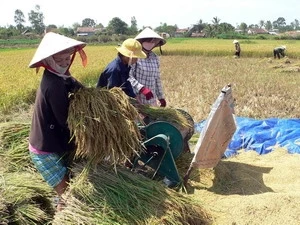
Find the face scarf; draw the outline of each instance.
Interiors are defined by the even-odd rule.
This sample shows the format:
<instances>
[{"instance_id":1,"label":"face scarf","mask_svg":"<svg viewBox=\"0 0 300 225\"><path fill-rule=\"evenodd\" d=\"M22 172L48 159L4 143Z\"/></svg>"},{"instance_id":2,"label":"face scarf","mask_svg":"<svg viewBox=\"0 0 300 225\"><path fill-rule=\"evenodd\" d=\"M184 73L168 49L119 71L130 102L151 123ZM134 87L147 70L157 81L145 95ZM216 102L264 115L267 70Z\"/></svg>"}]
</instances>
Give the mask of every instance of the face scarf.
<instances>
[{"instance_id":1,"label":"face scarf","mask_svg":"<svg viewBox=\"0 0 300 225\"><path fill-rule=\"evenodd\" d=\"M142 46L145 50L149 52L150 51L154 48L157 47L160 42L160 40L156 38L151 38L153 39L147 39L142 42Z\"/></svg>"},{"instance_id":2,"label":"face scarf","mask_svg":"<svg viewBox=\"0 0 300 225\"><path fill-rule=\"evenodd\" d=\"M156 43L150 42L144 42L143 41L142 46L146 51L151 51L156 45Z\"/></svg>"},{"instance_id":3,"label":"face scarf","mask_svg":"<svg viewBox=\"0 0 300 225\"><path fill-rule=\"evenodd\" d=\"M70 75L66 74L65 74L68 70L70 66L70 65L66 67L62 67L58 65L55 61L52 56L49 57L43 60L43 62L46 68L48 69L55 74L61 77L66 78L70 77Z\"/></svg>"}]
</instances>

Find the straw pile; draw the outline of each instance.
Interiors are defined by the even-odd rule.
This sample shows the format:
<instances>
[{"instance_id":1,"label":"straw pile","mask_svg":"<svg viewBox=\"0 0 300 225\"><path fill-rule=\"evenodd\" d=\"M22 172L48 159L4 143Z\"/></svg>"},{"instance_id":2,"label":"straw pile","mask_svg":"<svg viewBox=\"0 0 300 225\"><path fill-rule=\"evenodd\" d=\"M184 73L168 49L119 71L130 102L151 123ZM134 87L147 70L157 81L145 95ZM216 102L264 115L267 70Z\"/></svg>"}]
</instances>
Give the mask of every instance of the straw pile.
<instances>
[{"instance_id":1,"label":"straw pile","mask_svg":"<svg viewBox=\"0 0 300 225\"><path fill-rule=\"evenodd\" d=\"M82 88L72 96L69 109L68 125L75 138L77 144L77 148L75 158L81 158L92 159L94 164L96 164L104 160L109 161L115 165L127 159L134 154L138 154L141 147L141 138L137 123L139 116L137 111L129 102L128 98L120 88L105 89L99 88Z\"/></svg>"},{"instance_id":2,"label":"straw pile","mask_svg":"<svg viewBox=\"0 0 300 225\"><path fill-rule=\"evenodd\" d=\"M289 66L291 67L286 67L281 70L281 72L300 72L300 67L298 66Z\"/></svg>"},{"instance_id":3,"label":"straw pile","mask_svg":"<svg viewBox=\"0 0 300 225\"><path fill-rule=\"evenodd\" d=\"M1 123L0 126L0 148L8 148L12 146L13 145L18 145L25 142L27 143L26 138L28 137L30 125L29 123L18 123L8 122L6 123Z\"/></svg>"},{"instance_id":4,"label":"straw pile","mask_svg":"<svg viewBox=\"0 0 300 225\"><path fill-rule=\"evenodd\" d=\"M77 164L74 168L75 177L72 181L69 191L64 195L68 206L62 211L57 213L54 218L53 225L64 224L105 224L140 225L187 224L210 224L210 217L202 209L199 204L171 189L166 189L162 184L130 171L124 168L118 167L118 174L114 173L111 166L104 164L93 167Z\"/></svg>"},{"instance_id":5,"label":"straw pile","mask_svg":"<svg viewBox=\"0 0 300 225\"><path fill-rule=\"evenodd\" d=\"M42 180L42 177L33 170L28 169L32 164L28 158L28 151L27 140L29 132L29 124L0 124L1 128L0 142L1 144L0 153L0 224L97 224L105 224L109 225L114 224L143 224L147 225L164 224L210 224L211 220L210 216L205 213L200 205L191 200L188 196L180 194L170 189L166 189L164 185L138 174L134 173L127 169L118 166L116 174L112 164L94 165L90 162L84 164L85 160L81 160L80 164L75 164L72 170L74 175L71 181L70 189L66 193L67 207L61 212L55 214L53 205L51 203L55 194L51 188ZM12 164L13 160L23 158L27 160L19 160L20 164ZM16 153L17 157L13 154Z\"/></svg>"},{"instance_id":6,"label":"straw pile","mask_svg":"<svg viewBox=\"0 0 300 225\"><path fill-rule=\"evenodd\" d=\"M50 198L53 194L52 189L42 180L41 176L37 176L30 159L28 151L28 139L30 123L1 123L0 126L0 224L47 224L53 219L54 209L51 204Z\"/></svg>"},{"instance_id":7,"label":"straw pile","mask_svg":"<svg viewBox=\"0 0 300 225\"><path fill-rule=\"evenodd\" d=\"M291 60L290 62L289 58L286 57L281 60L278 60L278 63L275 65L271 67L277 69L281 72L300 72L300 65L298 64L291 64Z\"/></svg>"},{"instance_id":8,"label":"straw pile","mask_svg":"<svg viewBox=\"0 0 300 225\"><path fill-rule=\"evenodd\" d=\"M0 224L45 224L51 221L54 211L51 205L50 197L53 195L51 188L40 179L35 174L31 174L27 172L8 172L2 173L0 170L0 210Z\"/></svg>"},{"instance_id":9,"label":"straw pile","mask_svg":"<svg viewBox=\"0 0 300 225\"><path fill-rule=\"evenodd\" d=\"M0 155L8 160L3 160L3 163L9 161L8 168L12 168L13 170L17 169L21 167L23 169L31 167L32 168L31 160L28 153L28 139L30 127L30 123L18 123L9 122L5 123L0 123Z\"/></svg>"}]
</instances>

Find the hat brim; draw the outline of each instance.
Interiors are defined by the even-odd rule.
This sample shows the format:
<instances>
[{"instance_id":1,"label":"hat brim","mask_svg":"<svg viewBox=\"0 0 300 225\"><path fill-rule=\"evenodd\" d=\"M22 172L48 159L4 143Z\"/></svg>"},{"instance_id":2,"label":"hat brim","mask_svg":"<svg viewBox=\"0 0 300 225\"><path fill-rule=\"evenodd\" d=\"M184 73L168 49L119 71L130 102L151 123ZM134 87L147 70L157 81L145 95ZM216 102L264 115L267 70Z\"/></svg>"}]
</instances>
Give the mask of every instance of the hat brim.
<instances>
[{"instance_id":1,"label":"hat brim","mask_svg":"<svg viewBox=\"0 0 300 225\"><path fill-rule=\"evenodd\" d=\"M116 47L117 51L123 55L130 58L146 58L147 56L142 50L140 51L136 51L134 52L130 51L127 49L121 46L122 47Z\"/></svg>"},{"instance_id":2,"label":"hat brim","mask_svg":"<svg viewBox=\"0 0 300 225\"><path fill-rule=\"evenodd\" d=\"M162 45L166 44L166 40L158 34L151 29L147 27L148 28L146 28L134 38L137 40L142 41L143 39L147 39L151 38L155 39L159 39L160 41L156 47L158 46L162 46Z\"/></svg>"},{"instance_id":3,"label":"hat brim","mask_svg":"<svg viewBox=\"0 0 300 225\"><path fill-rule=\"evenodd\" d=\"M29 64L29 68L33 68L38 67L41 65L43 60L51 56L61 52L70 52L68 53L72 54L75 52L80 50L86 46L86 43L72 39L56 33L50 32L49 32L45 34L45 35L37 49L34 56Z\"/></svg>"},{"instance_id":4,"label":"hat brim","mask_svg":"<svg viewBox=\"0 0 300 225\"><path fill-rule=\"evenodd\" d=\"M155 39L159 39L160 40L159 43L154 47L164 46L162 45L166 44L166 40L161 38L152 38ZM137 41L143 42L144 39L150 39L148 38L141 38L136 40L139 40Z\"/></svg>"}]
</instances>

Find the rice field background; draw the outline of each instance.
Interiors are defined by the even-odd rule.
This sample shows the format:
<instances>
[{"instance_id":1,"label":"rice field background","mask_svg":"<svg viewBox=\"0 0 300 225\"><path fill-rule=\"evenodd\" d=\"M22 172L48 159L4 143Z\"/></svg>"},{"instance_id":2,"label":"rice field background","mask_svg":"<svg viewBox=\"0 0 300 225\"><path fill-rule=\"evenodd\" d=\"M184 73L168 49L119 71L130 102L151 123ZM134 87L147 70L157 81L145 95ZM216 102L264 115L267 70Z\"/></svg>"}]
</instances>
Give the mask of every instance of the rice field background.
<instances>
[{"instance_id":1,"label":"rice field background","mask_svg":"<svg viewBox=\"0 0 300 225\"><path fill-rule=\"evenodd\" d=\"M234 48L231 40L195 39L171 39L166 45L162 47L163 53L161 57L161 75L168 105L185 109L198 121L203 119L207 116L210 106L224 85L231 83L233 87L233 93L236 99L236 111L239 116L247 116L256 118L275 117L299 117L299 104L297 100L299 81L297 73L300 62L300 41L248 40L241 41L242 53L239 59L233 58ZM16 49L7 51L1 51L0 58L1 62L0 69L0 112L4 115L10 115L12 110L18 110L33 102L36 90L39 84L42 69L37 75L35 69L29 69L28 65L36 49ZM82 67L77 57L71 69L72 75L87 86L95 86L101 72L108 63L115 58L117 53L114 46L87 46L85 49L88 56L88 64L86 68ZM288 59L273 60L272 51L274 47L283 44L287 46L287 53Z\"/></svg>"},{"instance_id":2,"label":"rice field background","mask_svg":"<svg viewBox=\"0 0 300 225\"><path fill-rule=\"evenodd\" d=\"M196 122L207 118L211 106L225 85L231 83L235 102L235 112L237 116L260 118L278 117L283 118L300 118L299 92L300 78L300 41L241 40L242 53L239 59L233 57L234 47L231 40L195 39L171 39L162 47L163 53L161 57L161 75L168 107L183 109L190 113ZM100 220L105 224L131 224L135 212L129 210L125 213L114 209L120 207L128 207L120 199L133 199L135 196L129 194L107 196L107 191L102 188L95 190L91 188L96 183L104 184L105 178L97 176L94 183L87 182L82 189L77 179L72 185L71 192L75 194L66 214L56 214L55 218L52 211L44 211L40 208L49 209L53 193L35 172L28 157L27 138L31 115L31 108L40 79L42 70L37 75L35 69L29 69L28 65L35 51L35 47L30 49L18 49L0 50L0 205L0 223L5 224L10 216L8 212L15 218L14 224L44 224L50 221L55 224L93 224ZM242 154L237 157L221 161L216 168L196 172L191 179L192 188L184 198L171 191L163 189L156 183L145 183L166 203L159 206L160 213L145 210L133 224L212 224L216 225L249 224L296 224L300 219L298 215L300 194L295 190L300 186L298 168L299 156L288 155L282 150L263 157L250 153ZM115 58L117 53L114 46L87 46L88 66L84 69L77 58L71 69L72 75L87 86L94 87L101 72L110 61ZM138 197L143 198L149 208L158 203L156 198L147 203L147 197L152 194L141 183L149 182L132 177L125 172L121 172L123 182L129 180L126 184L116 180L112 174L107 173L113 182L105 183L111 193L118 192L115 186L130 188L140 194ZM279 60L273 60L272 49L279 45L287 45L287 57ZM178 164L181 173L186 171L191 158L183 156ZM108 214L98 214L96 207L101 207ZM184 216L195 220L185 223L181 220ZM77 177L91 181L90 177ZM93 177L101 173L93 173L89 175ZM137 203L130 200L130 204ZM200 218L197 223L195 217ZM286 180L285 185L281 180Z\"/></svg>"}]
</instances>

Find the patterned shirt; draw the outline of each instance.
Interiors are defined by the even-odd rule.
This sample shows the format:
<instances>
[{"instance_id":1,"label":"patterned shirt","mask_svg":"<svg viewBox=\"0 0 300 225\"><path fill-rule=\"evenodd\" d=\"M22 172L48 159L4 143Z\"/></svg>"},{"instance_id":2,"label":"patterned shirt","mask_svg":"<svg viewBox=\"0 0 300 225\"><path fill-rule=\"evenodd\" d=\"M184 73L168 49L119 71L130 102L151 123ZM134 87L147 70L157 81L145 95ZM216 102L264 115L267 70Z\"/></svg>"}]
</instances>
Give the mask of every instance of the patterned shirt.
<instances>
[{"instance_id":1,"label":"patterned shirt","mask_svg":"<svg viewBox=\"0 0 300 225\"><path fill-rule=\"evenodd\" d=\"M164 95L160 75L160 64L159 57L154 53L150 51L147 58L143 59L138 59L137 63L133 65L130 71L128 80L131 84L133 89L139 100L142 104L157 105L157 99L165 99ZM151 90L154 96L155 97L147 101L144 95L139 93L142 87L144 86Z\"/></svg>"}]
</instances>

